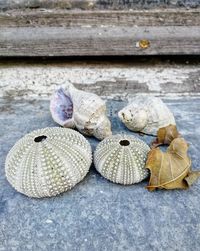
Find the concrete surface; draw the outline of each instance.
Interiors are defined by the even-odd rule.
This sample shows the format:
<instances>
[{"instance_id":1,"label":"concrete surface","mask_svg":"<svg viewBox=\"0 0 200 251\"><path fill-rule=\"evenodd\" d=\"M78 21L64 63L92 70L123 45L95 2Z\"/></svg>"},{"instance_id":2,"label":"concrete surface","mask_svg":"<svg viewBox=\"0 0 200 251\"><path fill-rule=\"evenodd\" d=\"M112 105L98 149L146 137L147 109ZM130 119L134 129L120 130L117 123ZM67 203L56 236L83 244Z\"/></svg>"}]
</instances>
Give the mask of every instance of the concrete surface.
<instances>
[{"instance_id":1,"label":"concrete surface","mask_svg":"<svg viewBox=\"0 0 200 251\"><path fill-rule=\"evenodd\" d=\"M57 87L68 82L75 84L78 88L87 90L108 98L124 99L136 93L144 93L162 96L167 94L169 96L200 95L200 59L191 59L188 57L180 62L166 59L168 58L155 59L145 58L141 59L137 58L129 58L125 60L120 59L111 61L107 60L87 60L83 61L79 60L61 60L53 63L42 60L38 62L0 62L0 97L23 98L48 98Z\"/></svg>"},{"instance_id":2,"label":"concrete surface","mask_svg":"<svg viewBox=\"0 0 200 251\"><path fill-rule=\"evenodd\" d=\"M25 134L35 129L55 125L51 118L48 107L48 101L40 100L18 101L10 99L1 99L0 104L0 224L0 251L26 251L30 250L37 251L43 250L48 251L102 251L133 250L142 251L150 250L157 251L196 251L200 249L200 180L187 191L158 191L150 193L145 188L147 181L131 186L123 186L114 184L101 177L95 170L93 166L85 179L72 190L54 198L36 199L31 199L18 193L10 186L5 177L4 166L6 155L15 142ZM199 163L200 159L199 155L200 149L199 139L200 133L200 98L192 98L169 99L165 101L174 112L180 132L190 143L190 155L192 159L194 169L200 168ZM126 129L116 117L117 112L126 102L108 101L108 112L112 121L113 133L122 132L133 134ZM148 143L152 141L154 137L137 135ZM89 138L94 150L99 141Z\"/></svg>"},{"instance_id":3,"label":"concrete surface","mask_svg":"<svg viewBox=\"0 0 200 251\"><path fill-rule=\"evenodd\" d=\"M144 9L160 7L180 7L195 8L200 6L199 0L136 0L138 1L132 0L76 0L34 0L0 0L0 10L10 9L23 8L21 9L28 8L56 8L70 9L75 9L79 8L84 10L97 9L135 9L137 8Z\"/></svg>"}]
</instances>

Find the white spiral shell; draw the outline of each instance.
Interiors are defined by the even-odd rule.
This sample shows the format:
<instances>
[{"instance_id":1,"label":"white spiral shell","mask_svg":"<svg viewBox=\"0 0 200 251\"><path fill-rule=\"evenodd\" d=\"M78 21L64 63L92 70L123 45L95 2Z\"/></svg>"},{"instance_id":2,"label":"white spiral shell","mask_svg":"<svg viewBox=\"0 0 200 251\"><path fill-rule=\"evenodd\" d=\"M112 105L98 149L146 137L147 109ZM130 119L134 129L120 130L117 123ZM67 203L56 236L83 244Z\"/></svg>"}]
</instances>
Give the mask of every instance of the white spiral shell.
<instances>
[{"instance_id":1,"label":"white spiral shell","mask_svg":"<svg viewBox=\"0 0 200 251\"><path fill-rule=\"evenodd\" d=\"M100 140L112 134L111 129L111 124L106 114L106 106L105 102L100 97L95 94L79 90L75 88L72 84L68 84L65 90L61 86L53 95L50 102L50 109L52 117L56 123L62 126L70 128L75 127L82 133L89 136L94 136Z\"/></svg>"},{"instance_id":2,"label":"white spiral shell","mask_svg":"<svg viewBox=\"0 0 200 251\"><path fill-rule=\"evenodd\" d=\"M121 184L126 185L137 183L145 179L148 175L148 171L145 166L147 155L150 149L146 143L139 139L133 136L127 135L122 135L118 134L107 138L98 144L97 148L94 154L94 163L97 170L101 175L112 182Z\"/></svg>"},{"instance_id":3,"label":"white spiral shell","mask_svg":"<svg viewBox=\"0 0 200 251\"><path fill-rule=\"evenodd\" d=\"M6 159L5 168L6 176L10 184L18 191L30 197L35 197L37 198L54 196L70 189L83 179L89 170L92 160L92 156L91 147L88 141L79 133L71 129L60 128L56 127L51 127L33 131L22 138L14 145L8 154Z\"/></svg>"},{"instance_id":4,"label":"white spiral shell","mask_svg":"<svg viewBox=\"0 0 200 251\"><path fill-rule=\"evenodd\" d=\"M172 113L166 105L160 98L154 97L148 96L150 97L142 96L136 96L129 104L120 111L119 111L118 115L121 120L126 126L129 129L133 131L140 132L144 132L142 133L153 135L157 135L157 131L161 128L170 125L170 124L175 125L175 121L174 117Z\"/></svg>"}]
</instances>

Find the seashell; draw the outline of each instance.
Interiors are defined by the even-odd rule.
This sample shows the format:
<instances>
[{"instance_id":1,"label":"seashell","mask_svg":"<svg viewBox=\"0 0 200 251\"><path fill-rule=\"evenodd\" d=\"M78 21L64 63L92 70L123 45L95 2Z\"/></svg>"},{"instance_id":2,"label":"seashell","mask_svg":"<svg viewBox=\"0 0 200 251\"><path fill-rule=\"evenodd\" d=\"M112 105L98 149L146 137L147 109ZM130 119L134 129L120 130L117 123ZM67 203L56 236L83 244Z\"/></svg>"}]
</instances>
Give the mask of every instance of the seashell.
<instances>
[{"instance_id":1,"label":"seashell","mask_svg":"<svg viewBox=\"0 0 200 251\"><path fill-rule=\"evenodd\" d=\"M30 197L35 197L37 198L54 196L70 189L83 179L89 170L92 160L92 156L91 147L88 141L79 133L73 130L55 127L50 128L45 128L34 131L26 135L17 142L12 148L8 154L6 159L5 168L6 176L9 182L17 191Z\"/></svg>"},{"instance_id":2,"label":"seashell","mask_svg":"<svg viewBox=\"0 0 200 251\"><path fill-rule=\"evenodd\" d=\"M126 185L137 183L145 179L148 175L148 171L145 167L145 163L147 158L147 155L150 150L149 146L141 140L133 136L126 135L122 135L118 134L107 138L98 144L97 148L94 154L94 163L96 168L101 175L112 182L121 184Z\"/></svg>"},{"instance_id":3,"label":"seashell","mask_svg":"<svg viewBox=\"0 0 200 251\"><path fill-rule=\"evenodd\" d=\"M89 136L94 136L100 140L112 134L111 129L111 124L109 120L106 115L106 105L104 101L100 97L95 94L83 91L77 89L71 84L67 86L67 91L61 88L56 91L52 97L50 103L50 110L53 118L55 122L62 126L70 128L75 127L82 133Z\"/></svg>"},{"instance_id":4,"label":"seashell","mask_svg":"<svg viewBox=\"0 0 200 251\"><path fill-rule=\"evenodd\" d=\"M157 135L157 133L158 129L170 125L168 124L176 125L174 117L172 113L169 109L163 102L160 98L154 97L136 96L136 98L129 104L120 111L119 111L118 115L121 120L126 126L129 129L133 131L140 132L144 132L142 133L153 135Z\"/></svg>"}]
</instances>

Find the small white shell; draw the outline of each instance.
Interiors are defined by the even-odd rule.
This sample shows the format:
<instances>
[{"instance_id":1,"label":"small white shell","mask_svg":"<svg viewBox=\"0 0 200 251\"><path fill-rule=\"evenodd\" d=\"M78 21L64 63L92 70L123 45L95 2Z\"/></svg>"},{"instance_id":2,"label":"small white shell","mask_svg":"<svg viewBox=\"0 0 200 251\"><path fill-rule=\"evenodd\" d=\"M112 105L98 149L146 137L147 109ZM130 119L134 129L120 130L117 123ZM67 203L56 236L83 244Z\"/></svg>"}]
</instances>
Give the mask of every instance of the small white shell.
<instances>
[{"instance_id":1,"label":"small white shell","mask_svg":"<svg viewBox=\"0 0 200 251\"><path fill-rule=\"evenodd\" d=\"M148 153L150 149L146 143L139 139L133 136L127 135L119 135L119 134L107 138L98 144L97 148L94 154L94 163L96 168L101 175L107 179L115 183L126 185L137 183L145 179L148 175L148 171L145 167L146 158Z\"/></svg>"},{"instance_id":2,"label":"small white shell","mask_svg":"<svg viewBox=\"0 0 200 251\"><path fill-rule=\"evenodd\" d=\"M65 91L63 88L58 89L54 94L51 99L50 106L50 110L53 118L55 122L56 122L62 126L66 127L71 128L75 126L80 132L86 135L90 136L92 135L99 139L102 139L112 134L111 129L111 124L106 114L106 105L104 101L98 96L96 94L90 93L76 89L71 83Z\"/></svg>"},{"instance_id":3,"label":"small white shell","mask_svg":"<svg viewBox=\"0 0 200 251\"><path fill-rule=\"evenodd\" d=\"M129 129L133 131L140 132L144 132L142 133L153 135L157 135L157 133L158 129L167 126L170 124L176 125L174 117L172 113L169 109L163 102L160 98L155 97L137 96L136 97L136 98L120 111L119 111L118 115L121 120L126 126Z\"/></svg>"},{"instance_id":4,"label":"small white shell","mask_svg":"<svg viewBox=\"0 0 200 251\"><path fill-rule=\"evenodd\" d=\"M87 140L79 133L70 129L51 127L53 128L45 128L34 131L26 135L17 142L10 151L6 159L5 168L6 176L10 184L18 191L30 197L38 197L36 198L54 196L70 189L83 179L87 173L91 165L92 157L91 147Z\"/></svg>"}]
</instances>

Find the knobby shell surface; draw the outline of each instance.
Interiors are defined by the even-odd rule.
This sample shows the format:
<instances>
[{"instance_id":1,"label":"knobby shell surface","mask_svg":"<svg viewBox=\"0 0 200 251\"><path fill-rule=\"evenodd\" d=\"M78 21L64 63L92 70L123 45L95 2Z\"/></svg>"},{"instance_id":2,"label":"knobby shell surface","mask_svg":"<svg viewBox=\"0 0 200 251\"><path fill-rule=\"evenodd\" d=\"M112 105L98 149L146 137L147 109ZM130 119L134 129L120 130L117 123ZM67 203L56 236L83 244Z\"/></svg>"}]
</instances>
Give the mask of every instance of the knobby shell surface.
<instances>
[{"instance_id":1,"label":"knobby shell surface","mask_svg":"<svg viewBox=\"0 0 200 251\"><path fill-rule=\"evenodd\" d=\"M174 117L172 113L167 106L163 102L160 98L155 97L137 96L128 104L128 105L121 110L119 111L118 115L121 121L125 124L127 128L133 131L146 133L144 134L156 135L159 128L167 126L170 124L175 125L175 121Z\"/></svg>"},{"instance_id":2,"label":"knobby shell surface","mask_svg":"<svg viewBox=\"0 0 200 251\"><path fill-rule=\"evenodd\" d=\"M92 156L91 147L88 141L79 133L74 130L54 127L36 130L26 135L17 142L12 148L8 154L6 159L5 168L6 176L10 184L18 191L30 197L35 197L37 198L54 196L70 189L83 179L89 170L92 160Z\"/></svg>"},{"instance_id":3,"label":"knobby shell surface","mask_svg":"<svg viewBox=\"0 0 200 251\"><path fill-rule=\"evenodd\" d=\"M98 96L96 94L90 93L76 89L72 84L69 84L66 89L60 88L54 93L51 99L50 104L50 110L53 118L55 122L62 126L70 128L76 127L80 132L86 135L90 136L94 136L100 140L112 134L111 129L111 124L106 114L106 105L104 101Z\"/></svg>"},{"instance_id":4,"label":"knobby shell surface","mask_svg":"<svg viewBox=\"0 0 200 251\"><path fill-rule=\"evenodd\" d=\"M145 167L146 158L148 153L150 149L146 143L139 139L133 136L125 135L118 134L118 135L111 136L105 139L99 143L95 151L94 156L94 163L97 170L101 175L112 182L121 184L126 185L137 183L145 179L148 175L148 171Z\"/></svg>"}]
</instances>

